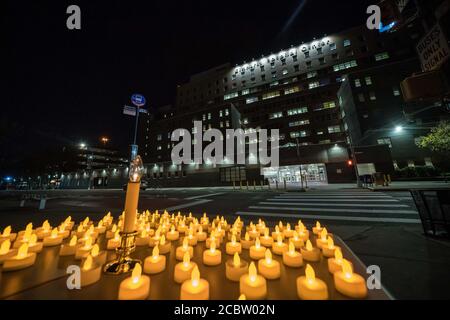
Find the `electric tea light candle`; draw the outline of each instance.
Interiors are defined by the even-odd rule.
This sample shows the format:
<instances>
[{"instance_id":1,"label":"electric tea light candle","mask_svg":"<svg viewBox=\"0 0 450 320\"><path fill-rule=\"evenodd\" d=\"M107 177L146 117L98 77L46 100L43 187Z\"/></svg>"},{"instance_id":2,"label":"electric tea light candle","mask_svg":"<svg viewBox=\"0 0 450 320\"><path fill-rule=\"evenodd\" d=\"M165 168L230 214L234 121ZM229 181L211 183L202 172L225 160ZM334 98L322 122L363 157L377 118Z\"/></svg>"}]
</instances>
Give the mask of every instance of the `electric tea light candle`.
<instances>
[{"instance_id":1,"label":"electric tea light candle","mask_svg":"<svg viewBox=\"0 0 450 320\"><path fill-rule=\"evenodd\" d=\"M227 260L226 265L226 278L232 281L238 282L239 281L241 276L247 273L248 269L248 263L245 261L240 259L239 254L236 252L233 257L233 259L231 259Z\"/></svg>"},{"instance_id":2,"label":"electric tea light candle","mask_svg":"<svg viewBox=\"0 0 450 320\"><path fill-rule=\"evenodd\" d=\"M196 265L193 270L191 275L191 279L184 281L181 287L180 294L180 300L209 300L209 283L205 279L201 279L199 270Z\"/></svg>"},{"instance_id":3,"label":"electric tea light candle","mask_svg":"<svg viewBox=\"0 0 450 320\"><path fill-rule=\"evenodd\" d=\"M302 255L298 252L295 251L295 248L294 241L290 241L289 243L289 247L288 251L283 252L283 262L286 266L291 267L296 267L294 268L301 267L303 264L303 260Z\"/></svg>"},{"instance_id":4,"label":"electric tea light candle","mask_svg":"<svg viewBox=\"0 0 450 320\"><path fill-rule=\"evenodd\" d=\"M92 248L90 254L92 256L94 264L102 265L106 263L106 260L107 256L105 251L100 251L100 248L98 244L94 244Z\"/></svg>"},{"instance_id":5,"label":"electric tea light candle","mask_svg":"<svg viewBox=\"0 0 450 320\"><path fill-rule=\"evenodd\" d=\"M193 256L193 247L188 245L188 240L186 237L183 239L183 243L182 246L177 247L176 250L176 259L179 260L183 260L185 253L188 253L191 259Z\"/></svg>"},{"instance_id":6,"label":"electric tea light candle","mask_svg":"<svg viewBox=\"0 0 450 320\"><path fill-rule=\"evenodd\" d=\"M162 254L166 254L170 252L171 247L171 243L166 241L166 239L164 235L162 235L159 242L157 246L158 246L159 252Z\"/></svg>"},{"instance_id":7,"label":"electric tea light candle","mask_svg":"<svg viewBox=\"0 0 450 320\"><path fill-rule=\"evenodd\" d=\"M36 257L36 253L29 253L28 250L28 245L29 244L25 243L19 247L17 254L8 259L5 260L3 266L3 271L11 271L23 269L31 266L35 263Z\"/></svg>"},{"instance_id":8,"label":"electric tea light candle","mask_svg":"<svg viewBox=\"0 0 450 320\"><path fill-rule=\"evenodd\" d=\"M341 249L338 247L337 246L334 253L335 257L333 258L329 258L327 262L328 264L328 268L329 272L333 274L338 271L341 271L342 269L342 264L345 259L343 257ZM352 263L348 261L350 264Z\"/></svg>"},{"instance_id":9,"label":"electric tea light candle","mask_svg":"<svg viewBox=\"0 0 450 320\"><path fill-rule=\"evenodd\" d=\"M304 242L306 242L309 238L309 232L303 224L304 223L299 222L299 224L296 228L297 234L298 232L298 237Z\"/></svg>"},{"instance_id":10,"label":"electric tea light candle","mask_svg":"<svg viewBox=\"0 0 450 320\"><path fill-rule=\"evenodd\" d=\"M221 262L221 252L220 250L216 250L216 246L214 241L213 240L209 249L204 251L203 254L203 263L208 266L215 266L220 264Z\"/></svg>"},{"instance_id":11,"label":"electric tea light candle","mask_svg":"<svg viewBox=\"0 0 450 320\"><path fill-rule=\"evenodd\" d=\"M153 248L152 256L147 257L144 261L144 273L151 274L156 274L161 272L165 270L166 266L166 258L164 255L160 255L158 245Z\"/></svg>"},{"instance_id":12,"label":"electric tea light candle","mask_svg":"<svg viewBox=\"0 0 450 320\"><path fill-rule=\"evenodd\" d=\"M265 278L257 274L257 271L254 262L251 262L249 268L248 274L244 274L240 279L240 293L246 295L247 299L254 300L261 300L266 298L267 292L267 284Z\"/></svg>"},{"instance_id":13,"label":"electric tea light candle","mask_svg":"<svg viewBox=\"0 0 450 320\"><path fill-rule=\"evenodd\" d=\"M0 246L0 265L7 259L11 258L15 254L15 250L13 249L11 249L11 242L9 238L8 239L2 242Z\"/></svg>"},{"instance_id":14,"label":"electric tea light candle","mask_svg":"<svg viewBox=\"0 0 450 320\"><path fill-rule=\"evenodd\" d=\"M186 280L190 279L193 268L196 266L196 263L190 261L190 256L188 252L185 252L184 256L183 257L183 262L178 263L175 267L174 274L174 278L175 282L180 283L184 282Z\"/></svg>"},{"instance_id":15,"label":"electric tea light candle","mask_svg":"<svg viewBox=\"0 0 450 320\"><path fill-rule=\"evenodd\" d=\"M265 228L264 231L264 236L260 238L260 241L263 246L268 247L272 247L273 243L273 239L270 235L269 237L269 228Z\"/></svg>"},{"instance_id":16,"label":"electric tea light candle","mask_svg":"<svg viewBox=\"0 0 450 320\"><path fill-rule=\"evenodd\" d=\"M299 249L304 246L304 242L299 236L298 232L296 231L293 232L293 236L294 237L290 238L290 242L293 242L296 249Z\"/></svg>"},{"instance_id":17,"label":"electric tea light candle","mask_svg":"<svg viewBox=\"0 0 450 320\"><path fill-rule=\"evenodd\" d=\"M56 246L61 244L63 240L63 237L60 235L58 235L58 229L56 228L54 228L51 232L50 236L44 237L43 244L44 247L52 246Z\"/></svg>"},{"instance_id":18,"label":"electric tea light candle","mask_svg":"<svg viewBox=\"0 0 450 320\"><path fill-rule=\"evenodd\" d=\"M313 227L312 232L313 230L313 234L318 235L320 234L323 228L322 227L319 221L317 221L315 227Z\"/></svg>"},{"instance_id":19,"label":"electric tea light candle","mask_svg":"<svg viewBox=\"0 0 450 320\"><path fill-rule=\"evenodd\" d=\"M140 233L136 238L135 246L145 246L149 245L149 241L150 237L146 229L143 229Z\"/></svg>"},{"instance_id":20,"label":"electric tea light candle","mask_svg":"<svg viewBox=\"0 0 450 320\"><path fill-rule=\"evenodd\" d=\"M274 279L278 279L280 276L280 266L279 262L272 259L272 255L270 249L266 249L265 254L265 259L262 259L258 261L258 269L259 273L267 279L273 280Z\"/></svg>"},{"instance_id":21,"label":"electric tea light candle","mask_svg":"<svg viewBox=\"0 0 450 320\"><path fill-rule=\"evenodd\" d=\"M272 248L273 252L278 255L281 255L288 249L287 244L283 242L282 238L283 237L279 234L277 238L277 242L273 243Z\"/></svg>"},{"instance_id":22,"label":"electric tea light candle","mask_svg":"<svg viewBox=\"0 0 450 320\"><path fill-rule=\"evenodd\" d=\"M166 234L167 240L171 241L175 241L179 239L179 232L175 230L175 226L173 224L171 227L171 230ZM198 237L198 234L197 235Z\"/></svg>"},{"instance_id":23,"label":"electric tea light candle","mask_svg":"<svg viewBox=\"0 0 450 320\"><path fill-rule=\"evenodd\" d=\"M28 252L40 253L41 252L43 247L43 243L37 241L37 236L36 234L32 234L28 243Z\"/></svg>"},{"instance_id":24,"label":"electric tea light candle","mask_svg":"<svg viewBox=\"0 0 450 320\"><path fill-rule=\"evenodd\" d=\"M93 241L92 238L89 237L86 241L84 245L76 249L75 258L76 259L81 259L87 257L87 256L90 252L92 249L92 245ZM108 243L109 245L109 242Z\"/></svg>"},{"instance_id":25,"label":"electric tea light candle","mask_svg":"<svg viewBox=\"0 0 450 320\"><path fill-rule=\"evenodd\" d=\"M323 246L327 246L328 242L327 237L328 239L328 233L326 228L323 228L321 232L320 231L320 236L317 240L316 238L316 244L317 248L321 249Z\"/></svg>"},{"instance_id":26,"label":"electric tea light candle","mask_svg":"<svg viewBox=\"0 0 450 320\"><path fill-rule=\"evenodd\" d=\"M326 283L319 279L315 277L315 273L313 269L308 263L305 270L305 276L300 276L302 277L297 278L297 293L299 298L303 300L328 300L328 291Z\"/></svg>"},{"instance_id":27,"label":"electric tea light candle","mask_svg":"<svg viewBox=\"0 0 450 320\"><path fill-rule=\"evenodd\" d=\"M334 273L334 283L336 290L346 296L353 298L357 298L361 299L367 297L367 290L366 283L365 279L361 276L357 274L353 273L352 266L347 260L342 260L342 271L338 271Z\"/></svg>"},{"instance_id":28,"label":"electric tea light candle","mask_svg":"<svg viewBox=\"0 0 450 320\"><path fill-rule=\"evenodd\" d=\"M242 249L242 247L240 243L236 241L236 235L233 234L231 238L231 242L226 243L226 253L230 255L234 255L236 253L241 253Z\"/></svg>"},{"instance_id":29,"label":"electric tea light candle","mask_svg":"<svg viewBox=\"0 0 450 320\"><path fill-rule=\"evenodd\" d=\"M259 238L257 238L255 242L255 245L250 247L250 257L255 260L257 260L261 259L265 257L265 247L261 246Z\"/></svg>"},{"instance_id":30,"label":"electric tea light candle","mask_svg":"<svg viewBox=\"0 0 450 320\"><path fill-rule=\"evenodd\" d=\"M59 251L60 256L66 256L75 255L77 247L77 237L75 234L70 240L69 244L63 244L60 249L60 253Z\"/></svg>"},{"instance_id":31,"label":"electric tea light candle","mask_svg":"<svg viewBox=\"0 0 450 320\"><path fill-rule=\"evenodd\" d=\"M150 277L142 274L142 267L138 262L133 269L131 277L127 278L120 283L119 289L118 300L144 300L148 298L150 290Z\"/></svg>"},{"instance_id":32,"label":"electric tea light candle","mask_svg":"<svg viewBox=\"0 0 450 320\"><path fill-rule=\"evenodd\" d=\"M242 238L240 242L242 246L242 248L246 249L250 249L250 247L254 245L255 241L251 239L248 232L246 232L243 240Z\"/></svg>"},{"instance_id":33,"label":"electric tea light candle","mask_svg":"<svg viewBox=\"0 0 450 320\"><path fill-rule=\"evenodd\" d=\"M334 242L332 238L330 237L328 237L327 241L327 245L322 246L322 252L323 256L328 257L326 258L331 258L335 256L335 251L338 247L334 245Z\"/></svg>"},{"instance_id":34,"label":"electric tea light candle","mask_svg":"<svg viewBox=\"0 0 450 320\"><path fill-rule=\"evenodd\" d=\"M320 261L321 255L320 256L320 251L318 248L314 248L309 240L306 241L306 246L301 248L301 254L304 260L312 262L315 262Z\"/></svg>"},{"instance_id":35,"label":"electric tea light candle","mask_svg":"<svg viewBox=\"0 0 450 320\"><path fill-rule=\"evenodd\" d=\"M207 233L203 231L203 227L204 226L200 225L198 231L196 235L197 235L197 240L198 242L202 242L206 240L207 236Z\"/></svg>"},{"instance_id":36,"label":"electric tea light candle","mask_svg":"<svg viewBox=\"0 0 450 320\"><path fill-rule=\"evenodd\" d=\"M108 240L107 245L107 250L114 250L120 246L121 239L120 232L119 230L116 230L114 238Z\"/></svg>"},{"instance_id":37,"label":"electric tea light candle","mask_svg":"<svg viewBox=\"0 0 450 320\"><path fill-rule=\"evenodd\" d=\"M93 262L93 257L89 254L88 254L82 265L81 270L80 268L81 274L80 273L81 279L81 287L85 287L90 285L99 281L101 276L101 266L98 265Z\"/></svg>"},{"instance_id":38,"label":"electric tea light candle","mask_svg":"<svg viewBox=\"0 0 450 320\"><path fill-rule=\"evenodd\" d=\"M4 242L2 241L10 240L11 242L15 240L17 236L17 234L16 233L12 233L12 227L10 226L8 226L4 228L3 233L0 234L0 243Z\"/></svg>"}]
</instances>

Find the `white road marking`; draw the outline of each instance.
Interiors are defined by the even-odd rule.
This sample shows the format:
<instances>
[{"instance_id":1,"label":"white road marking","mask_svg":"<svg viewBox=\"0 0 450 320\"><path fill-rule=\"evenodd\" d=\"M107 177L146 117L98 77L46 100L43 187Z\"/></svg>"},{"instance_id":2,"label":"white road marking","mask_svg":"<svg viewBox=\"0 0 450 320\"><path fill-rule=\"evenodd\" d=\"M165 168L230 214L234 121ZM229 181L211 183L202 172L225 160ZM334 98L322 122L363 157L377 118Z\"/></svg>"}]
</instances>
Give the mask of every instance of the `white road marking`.
<instances>
[{"instance_id":1,"label":"white road marking","mask_svg":"<svg viewBox=\"0 0 450 320\"><path fill-rule=\"evenodd\" d=\"M367 213L374 214L378 213L383 214L412 214L417 215L418 213L412 210L379 210L357 209L348 209L326 208L320 208L300 207L302 208L296 207L277 207L255 206L249 206L250 209L267 210L275 210L282 211L280 210L291 211L306 211L325 212L323 211L332 212L344 212L363 213Z\"/></svg>"},{"instance_id":2,"label":"white road marking","mask_svg":"<svg viewBox=\"0 0 450 320\"><path fill-rule=\"evenodd\" d=\"M213 200L203 199L201 200L200 200L183 204L176 206L165 208L168 212L177 210L189 207L191 207L195 206L209 202L210 202Z\"/></svg>"},{"instance_id":3,"label":"white road marking","mask_svg":"<svg viewBox=\"0 0 450 320\"><path fill-rule=\"evenodd\" d=\"M254 216L258 217L262 216L271 217L275 217L294 218L301 219L324 220L340 220L347 221L370 222L385 222L394 223L417 224L421 224L421 220L417 219L390 218L374 217L364 217L342 216L336 216L314 215L292 214L275 214L271 213L251 212L247 212L239 211L234 213L235 215L246 216Z\"/></svg>"},{"instance_id":4,"label":"white road marking","mask_svg":"<svg viewBox=\"0 0 450 320\"><path fill-rule=\"evenodd\" d=\"M369 199L365 200L357 199L328 199L308 198L276 198L272 199L267 199L266 201L282 202L283 201L293 201L297 200L311 202L363 202L361 201L366 202L368 201L373 202L399 202L398 200L394 199Z\"/></svg>"},{"instance_id":5,"label":"white road marking","mask_svg":"<svg viewBox=\"0 0 450 320\"><path fill-rule=\"evenodd\" d=\"M205 198L218 195L224 194L223 192L221 193L214 193L203 195L196 196L185 198L186 200L190 200L202 198Z\"/></svg>"},{"instance_id":6,"label":"white road marking","mask_svg":"<svg viewBox=\"0 0 450 320\"><path fill-rule=\"evenodd\" d=\"M404 207L409 208L409 206L408 205L400 204L394 204L396 205L388 204L377 204L357 203L359 204L351 203L346 204L340 203L314 203L292 202L284 202L280 203L266 202L259 202L259 204L266 205L278 205L283 206L287 205L302 206L313 206L334 207L377 207L392 208L393 206L398 207Z\"/></svg>"}]
</instances>

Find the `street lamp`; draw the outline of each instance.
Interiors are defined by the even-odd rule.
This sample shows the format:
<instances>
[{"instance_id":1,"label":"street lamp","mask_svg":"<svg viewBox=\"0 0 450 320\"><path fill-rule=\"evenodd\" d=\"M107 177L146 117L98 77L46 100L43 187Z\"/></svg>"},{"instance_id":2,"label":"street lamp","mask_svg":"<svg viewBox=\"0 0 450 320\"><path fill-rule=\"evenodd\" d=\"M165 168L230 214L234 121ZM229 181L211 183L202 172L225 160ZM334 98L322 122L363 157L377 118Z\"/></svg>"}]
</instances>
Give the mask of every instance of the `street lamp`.
<instances>
[{"instance_id":1,"label":"street lamp","mask_svg":"<svg viewBox=\"0 0 450 320\"><path fill-rule=\"evenodd\" d=\"M403 131L403 127L399 125L395 127L395 133L399 133Z\"/></svg>"},{"instance_id":2,"label":"street lamp","mask_svg":"<svg viewBox=\"0 0 450 320\"><path fill-rule=\"evenodd\" d=\"M107 145L105 144L109 142L109 138L104 136L105 137L101 137L101 139L100 139L103 144L105 145Z\"/></svg>"}]
</instances>

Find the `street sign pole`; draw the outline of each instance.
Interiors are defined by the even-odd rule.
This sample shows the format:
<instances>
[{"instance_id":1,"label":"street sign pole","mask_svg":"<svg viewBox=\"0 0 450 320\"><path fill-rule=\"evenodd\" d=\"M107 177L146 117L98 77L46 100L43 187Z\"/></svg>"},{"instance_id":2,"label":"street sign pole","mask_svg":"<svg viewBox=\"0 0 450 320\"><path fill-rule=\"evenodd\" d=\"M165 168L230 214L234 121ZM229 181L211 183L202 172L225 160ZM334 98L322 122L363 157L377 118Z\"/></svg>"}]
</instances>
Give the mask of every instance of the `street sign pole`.
<instances>
[{"instance_id":1,"label":"street sign pole","mask_svg":"<svg viewBox=\"0 0 450 320\"><path fill-rule=\"evenodd\" d=\"M141 111L141 109L140 108L144 106L146 102L146 100L144 96L139 94L133 94L131 98L132 103L136 106L135 125L133 143L131 146L131 161L134 160L138 153L137 136L138 131L139 115Z\"/></svg>"}]
</instances>

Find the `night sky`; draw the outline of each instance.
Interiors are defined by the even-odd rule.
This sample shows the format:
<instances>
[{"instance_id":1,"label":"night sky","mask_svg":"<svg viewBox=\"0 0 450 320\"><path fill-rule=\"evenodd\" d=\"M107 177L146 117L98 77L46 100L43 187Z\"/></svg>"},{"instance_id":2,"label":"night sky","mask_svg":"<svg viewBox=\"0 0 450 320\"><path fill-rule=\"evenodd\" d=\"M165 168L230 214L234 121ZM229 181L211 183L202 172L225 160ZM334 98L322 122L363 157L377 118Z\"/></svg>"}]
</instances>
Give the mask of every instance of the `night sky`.
<instances>
[{"instance_id":1,"label":"night sky","mask_svg":"<svg viewBox=\"0 0 450 320\"><path fill-rule=\"evenodd\" d=\"M2 100L0 126L0 175L11 173L17 161L49 146L86 142L91 145L98 144L99 136L106 135L111 138L111 145L125 153L132 136L132 119L122 115L122 105L129 103L129 96L135 92L144 93L152 108L174 102L176 84L186 82L190 75L227 62L238 63L295 45L366 22L366 7L376 1L370 0L285 0L281 1L231 0L224 1L182 0L174 1L136 0L80 1L47 0L34 1L2 0L1 18L2 40ZM72 4L80 5L82 14L82 29L70 31L66 27L66 8Z\"/></svg>"}]
</instances>

